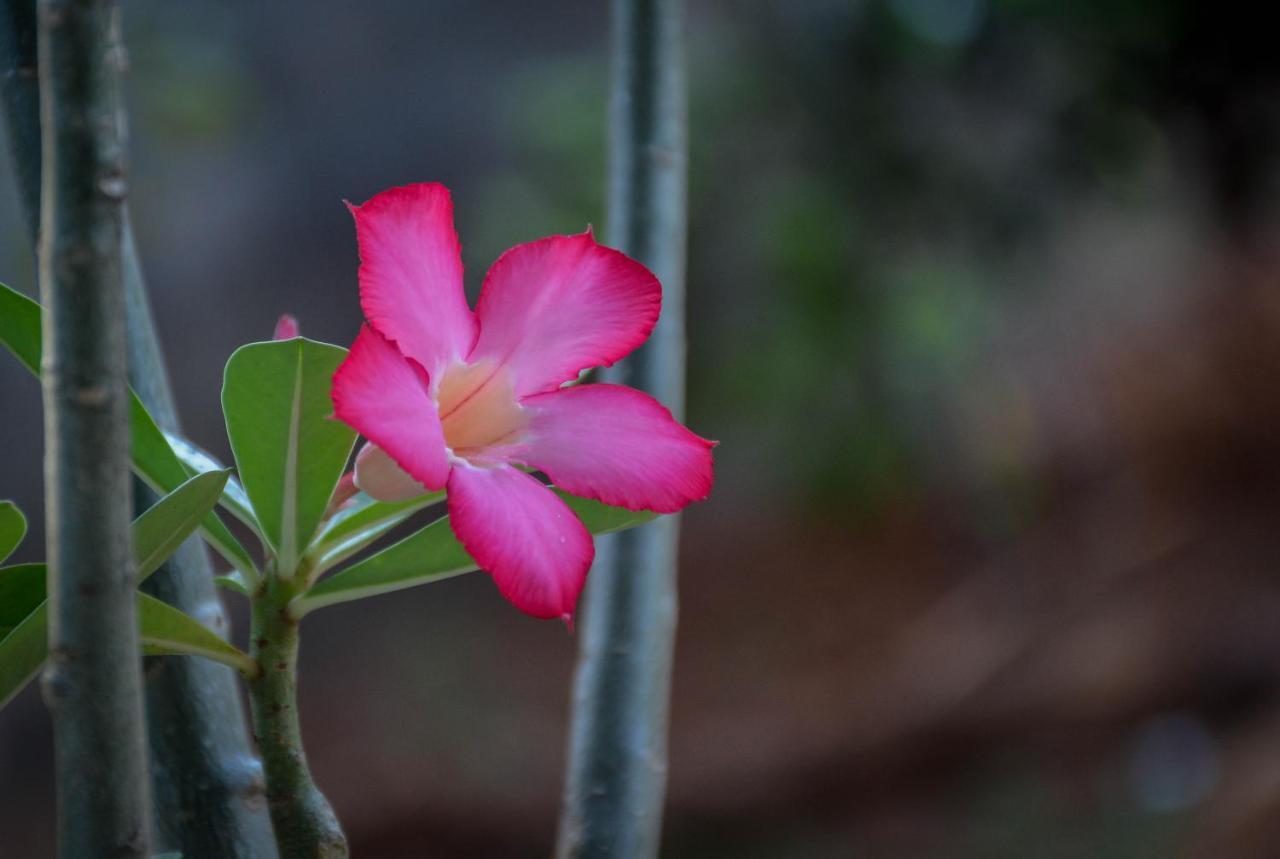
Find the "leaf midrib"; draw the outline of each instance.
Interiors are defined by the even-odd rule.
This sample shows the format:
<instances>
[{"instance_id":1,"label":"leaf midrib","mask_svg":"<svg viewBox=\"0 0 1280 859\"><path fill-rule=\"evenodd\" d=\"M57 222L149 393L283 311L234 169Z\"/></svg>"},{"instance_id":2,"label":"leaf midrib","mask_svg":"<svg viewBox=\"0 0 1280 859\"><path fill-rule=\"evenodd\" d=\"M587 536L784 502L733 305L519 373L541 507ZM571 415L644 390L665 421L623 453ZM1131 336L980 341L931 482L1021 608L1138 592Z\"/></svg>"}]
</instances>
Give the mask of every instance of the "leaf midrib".
<instances>
[{"instance_id":1,"label":"leaf midrib","mask_svg":"<svg viewBox=\"0 0 1280 859\"><path fill-rule=\"evenodd\" d=\"M296 349L296 359L294 385L291 401L290 419L286 450L283 494L281 508L281 575L292 576L298 561L297 490L298 439L303 381L303 351L300 342Z\"/></svg>"}]
</instances>

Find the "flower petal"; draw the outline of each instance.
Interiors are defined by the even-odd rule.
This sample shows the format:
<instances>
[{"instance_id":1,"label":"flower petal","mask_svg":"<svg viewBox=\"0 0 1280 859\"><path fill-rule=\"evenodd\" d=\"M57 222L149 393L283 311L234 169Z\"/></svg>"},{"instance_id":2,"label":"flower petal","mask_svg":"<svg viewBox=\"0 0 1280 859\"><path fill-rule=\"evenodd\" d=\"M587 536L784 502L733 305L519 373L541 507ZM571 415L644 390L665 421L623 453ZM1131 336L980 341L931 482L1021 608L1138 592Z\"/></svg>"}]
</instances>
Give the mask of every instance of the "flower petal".
<instances>
[{"instance_id":1,"label":"flower petal","mask_svg":"<svg viewBox=\"0 0 1280 859\"><path fill-rule=\"evenodd\" d=\"M357 455L354 472L354 486L380 502L394 502L407 500L424 494L428 491L422 483L415 479L382 449L372 442L366 442Z\"/></svg>"},{"instance_id":2,"label":"flower petal","mask_svg":"<svg viewBox=\"0 0 1280 859\"><path fill-rule=\"evenodd\" d=\"M428 394L429 378L420 365L403 355L388 341L369 326L363 326L347 357L334 374L332 393L336 415L384 451L415 479L431 490L443 489L449 470L449 464L437 407Z\"/></svg>"},{"instance_id":3,"label":"flower petal","mask_svg":"<svg viewBox=\"0 0 1280 859\"><path fill-rule=\"evenodd\" d=\"M450 474L448 484L448 506L450 522L455 534L482 569L490 573L502 594L521 610L535 617L571 619L595 551L589 531L563 501L531 475L509 467L481 468L459 463Z\"/></svg>"},{"instance_id":4,"label":"flower petal","mask_svg":"<svg viewBox=\"0 0 1280 859\"><path fill-rule=\"evenodd\" d=\"M701 438L675 421L668 409L647 394L631 388L609 384L586 384L525 398L520 405L533 414L521 452L514 457L546 473L555 485L573 494L632 509L670 513L709 495L713 481L711 442Z\"/></svg>"},{"instance_id":5,"label":"flower petal","mask_svg":"<svg viewBox=\"0 0 1280 859\"><path fill-rule=\"evenodd\" d=\"M464 294L460 248L453 224L450 192L438 183L422 183L389 189L359 206L348 205L355 219L360 259L359 280L361 306L372 327L433 374L443 362L464 358L474 345L478 326Z\"/></svg>"},{"instance_id":6,"label":"flower petal","mask_svg":"<svg viewBox=\"0 0 1280 859\"><path fill-rule=\"evenodd\" d=\"M662 288L654 275L639 263L617 251L598 244L589 231L579 235L550 237L511 248L496 261L487 274L476 311L481 330L471 360L491 358L508 365L516 376L516 393L522 395L552 390L588 367L609 365L630 353L649 336L659 315Z\"/></svg>"},{"instance_id":7,"label":"flower petal","mask_svg":"<svg viewBox=\"0 0 1280 859\"><path fill-rule=\"evenodd\" d=\"M274 330L272 340L285 340L294 338L300 336L300 329L297 319L293 315L285 313L279 317Z\"/></svg>"}]
</instances>

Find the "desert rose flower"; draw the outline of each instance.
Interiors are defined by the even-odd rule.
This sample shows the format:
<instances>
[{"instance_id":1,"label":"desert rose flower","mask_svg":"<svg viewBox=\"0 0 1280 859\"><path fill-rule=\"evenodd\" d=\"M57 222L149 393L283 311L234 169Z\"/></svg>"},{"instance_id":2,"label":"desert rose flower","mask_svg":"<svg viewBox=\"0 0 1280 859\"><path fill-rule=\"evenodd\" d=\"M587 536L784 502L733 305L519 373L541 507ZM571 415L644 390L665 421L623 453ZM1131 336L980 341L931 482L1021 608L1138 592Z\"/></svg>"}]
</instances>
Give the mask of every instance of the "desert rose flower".
<instances>
[{"instance_id":1,"label":"desert rose flower","mask_svg":"<svg viewBox=\"0 0 1280 859\"><path fill-rule=\"evenodd\" d=\"M360 302L367 320L333 382L334 413L369 440L357 456L355 483L373 497L388 501L446 488L450 523L459 540L512 603L533 616L571 618L595 552L590 534L565 503L521 466L543 471L562 491L630 509L672 513L711 492L713 445L677 423L665 407L641 391L613 384L564 385L586 368L610 365L633 351L650 335L660 313L661 287L654 275L638 262L595 241L591 233L549 237L509 249L490 268L474 312L467 304L449 191L440 184L424 183L391 189L352 209L360 254Z\"/></svg>"}]
</instances>

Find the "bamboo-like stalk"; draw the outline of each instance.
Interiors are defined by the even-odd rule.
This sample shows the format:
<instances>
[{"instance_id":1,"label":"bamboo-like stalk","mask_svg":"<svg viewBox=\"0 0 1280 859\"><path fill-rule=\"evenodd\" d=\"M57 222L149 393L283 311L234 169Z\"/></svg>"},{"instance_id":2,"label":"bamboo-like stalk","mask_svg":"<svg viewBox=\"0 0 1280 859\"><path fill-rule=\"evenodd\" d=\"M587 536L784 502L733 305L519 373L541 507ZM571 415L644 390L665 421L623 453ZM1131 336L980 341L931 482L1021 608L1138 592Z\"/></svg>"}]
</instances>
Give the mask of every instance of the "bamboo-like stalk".
<instances>
[{"instance_id":1,"label":"bamboo-like stalk","mask_svg":"<svg viewBox=\"0 0 1280 859\"><path fill-rule=\"evenodd\" d=\"M59 853L67 858L97 855L149 857L151 829L140 658L130 532L131 493L121 241L125 181L123 133L118 124L120 60L109 32L119 23L117 0L39 0L37 31L42 66L39 76L44 135L40 276L46 307L43 356L51 656L44 677L44 695L53 716L58 784Z\"/></svg>"},{"instance_id":2,"label":"bamboo-like stalk","mask_svg":"<svg viewBox=\"0 0 1280 859\"><path fill-rule=\"evenodd\" d=\"M236 680L232 671L206 660L161 658L147 660L144 680L152 758L153 794L161 847L180 851L191 859L269 857L274 855L274 844L263 797L262 769L249 744ZM40 218L40 180L41 164L35 16L35 0L0 0L0 106L7 122L12 163L31 240L35 246ZM145 285L126 211L123 257L130 383L163 430L181 431L150 310ZM206 553L198 538L191 538L143 587L151 593L225 634L227 626ZM133 482L137 511L153 505L156 495L140 481Z\"/></svg>"},{"instance_id":3,"label":"bamboo-like stalk","mask_svg":"<svg viewBox=\"0 0 1280 859\"><path fill-rule=\"evenodd\" d=\"M575 679L567 777L557 852L561 858L604 857L634 859L658 856L667 770L666 745L672 655L676 622L676 556L679 528L678 517L668 515L644 527L598 539L596 564L589 576L579 662ZM608 236L610 243L651 267L663 285L663 313L650 342L604 375L607 380L648 390L680 417L684 398L684 289L686 217L686 97L682 3L678 0L614 0L612 7L612 75Z\"/></svg>"}]
</instances>

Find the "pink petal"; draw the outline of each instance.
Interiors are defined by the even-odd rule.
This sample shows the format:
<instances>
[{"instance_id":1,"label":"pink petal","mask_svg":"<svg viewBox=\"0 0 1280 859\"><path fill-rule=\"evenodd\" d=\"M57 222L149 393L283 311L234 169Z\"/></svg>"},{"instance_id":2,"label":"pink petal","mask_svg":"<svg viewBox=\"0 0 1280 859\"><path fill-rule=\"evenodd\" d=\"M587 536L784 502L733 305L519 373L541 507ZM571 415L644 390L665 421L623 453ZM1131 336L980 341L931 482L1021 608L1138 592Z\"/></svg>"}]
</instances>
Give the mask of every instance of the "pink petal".
<instances>
[{"instance_id":1,"label":"pink petal","mask_svg":"<svg viewBox=\"0 0 1280 859\"><path fill-rule=\"evenodd\" d=\"M295 338L300 335L300 329L296 317L290 314L282 314L277 321L273 334L272 340L285 340Z\"/></svg>"},{"instance_id":2,"label":"pink petal","mask_svg":"<svg viewBox=\"0 0 1280 859\"><path fill-rule=\"evenodd\" d=\"M702 439L675 421L670 412L655 399L635 389L611 384L586 384L525 398L520 404L533 415L518 459L546 473L554 484L568 492L630 509L671 513L708 496L713 484L712 442Z\"/></svg>"},{"instance_id":3,"label":"pink petal","mask_svg":"<svg viewBox=\"0 0 1280 859\"><path fill-rule=\"evenodd\" d=\"M350 500L360 491L355 482L353 472L347 472L341 477L337 486L334 491L324 515L326 519L347 505Z\"/></svg>"},{"instance_id":4,"label":"pink petal","mask_svg":"<svg viewBox=\"0 0 1280 859\"><path fill-rule=\"evenodd\" d=\"M588 367L609 365L630 353L649 336L659 315L662 289L655 276L639 263L617 251L598 244L589 231L579 235L550 237L511 248L496 261L487 275L476 310L481 330L471 360L491 358L508 365L516 375L516 393L522 395L552 390Z\"/></svg>"},{"instance_id":5,"label":"pink petal","mask_svg":"<svg viewBox=\"0 0 1280 859\"><path fill-rule=\"evenodd\" d=\"M435 183L423 183L388 189L360 206L348 205L355 219L361 263L359 273L361 306L369 322L379 333L396 344L403 354L417 361L433 374L443 362L464 358L475 343L477 324L464 294L460 248L453 225L451 196L445 187Z\"/></svg>"},{"instance_id":6,"label":"pink petal","mask_svg":"<svg viewBox=\"0 0 1280 859\"><path fill-rule=\"evenodd\" d=\"M451 528L480 567L491 574L502 594L522 611L539 618L563 618L570 621L595 552L590 534L567 505L534 477L509 467L481 468L460 464L451 471L448 483L448 506Z\"/></svg>"},{"instance_id":7,"label":"pink petal","mask_svg":"<svg viewBox=\"0 0 1280 859\"><path fill-rule=\"evenodd\" d=\"M406 471L425 486L433 490L443 488L450 467L436 405L428 395L429 378L420 365L405 357L390 343L369 326L363 326L347 357L335 372L332 389L336 415L388 454Z\"/></svg>"},{"instance_id":8,"label":"pink petal","mask_svg":"<svg viewBox=\"0 0 1280 859\"><path fill-rule=\"evenodd\" d=\"M378 501L393 502L411 499L424 494L428 491L424 485L399 466L386 452L372 442L366 442L357 455L354 473L354 485Z\"/></svg>"}]
</instances>

